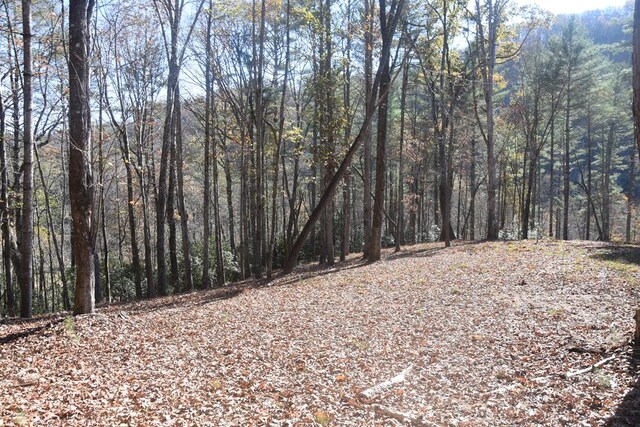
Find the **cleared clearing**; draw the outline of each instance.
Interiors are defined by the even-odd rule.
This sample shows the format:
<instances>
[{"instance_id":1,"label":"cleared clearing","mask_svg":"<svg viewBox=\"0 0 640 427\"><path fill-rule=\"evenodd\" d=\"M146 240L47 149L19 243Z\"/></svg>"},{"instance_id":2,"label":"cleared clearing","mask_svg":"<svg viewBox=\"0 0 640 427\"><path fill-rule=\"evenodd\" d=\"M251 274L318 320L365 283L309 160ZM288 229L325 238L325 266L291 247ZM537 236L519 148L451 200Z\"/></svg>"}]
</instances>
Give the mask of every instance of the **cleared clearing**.
<instances>
[{"instance_id":1,"label":"cleared clearing","mask_svg":"<svg viewBox=\"0 0 640 427\"><path fill-rule=\"evenodd\" d=\"M104 308L96 315L74 318L61 316L0 324L0 425L148 425L275 426L320 425L343 426L424 425L492 426L501 425L640 425L639 369L631 362L632 315L640 299L640 247L574 242L501 242L457 245L447 250L436 244L410 247L398 254L386 252L384 261L367 266L354 257L330 270L309 267L294 275L267 282L244 282L229 288ZM566 375L587 368L611 356L615 357L595 370L566 379ZM389 381L367 397L361 392Z\"/></svg>"}]
</instances>

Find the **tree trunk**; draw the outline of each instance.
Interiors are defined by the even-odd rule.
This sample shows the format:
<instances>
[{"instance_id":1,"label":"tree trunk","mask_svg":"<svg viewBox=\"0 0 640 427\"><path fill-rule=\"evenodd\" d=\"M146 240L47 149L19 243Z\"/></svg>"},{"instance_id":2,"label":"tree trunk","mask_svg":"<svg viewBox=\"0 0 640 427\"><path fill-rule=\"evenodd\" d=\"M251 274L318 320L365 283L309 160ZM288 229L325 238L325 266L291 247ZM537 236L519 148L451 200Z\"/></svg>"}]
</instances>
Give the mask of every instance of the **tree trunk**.
<instances>
[{"instance_id":1,"label":"tree trunk","mask_svg":"<svg viewBox=\"0 0 640 427\"><path fill-rule=\"evenodd\" d=\"M278 129L276 145L273 160L273 174L271 196L271 218L270 235L267 256L267 277L271 277L273 266L273 254L275 249L276 237L277 205L278 183L280 159L280 155L284 141L285 102L286 100L287 87L289 76L290 50L290 27L289 23L290 11L290 1L287 0L286 7L286 32L284 72L280 102L279 108Z\"/></svg>"},{"instance_id":2,"label":"tree trunk","mask_svg":"<svg viewBox=\"0 0 640 427\"><path fill-rule=\"evenodd\" d=\"M615 145L616 127L615 122L612 121L609 125L609 129L608 136L606 141L603 166L603 170L602 201L603 205L602 232L601 240L606 241L611 241L611 208L610 204L611 170L613 151L614 143Z\"/></svg>"},{"instance_id":3,"label":"tree trunk","mask_svg":"<svg viewBox=\"0 0 640 427\"><path fill-rule=\"evenodd\" d=\"M591 218L592 213L591 206L593 202L592 197L592 149L592 141L591 118L591 109L589 106L587 116L587 185L587 189L586 193L587 197L587 206L586 217L585 232L586 230L585 240L590 240Z\"/></svg>"},{"instance_id":4,"label":"tree trunk","mask_svg":"<svg viewBox=\"0 0 640 427\"><path fill-rule=\"evenodd\" d=\"M347 4L347 23L346 46L346 60L344 64L343 101L344 114L346 122L344 136L344 141L346 145L351 138L352 122L349 112L351 104L351 54L353 29L352 24L352 12L353 2L349 0ZM352 199L351 176L348 170L344 178L342 220L342 229L340 259L343 262L350 253L351 235Z\"/></svg>"},{"instance_id":5,"label":"tree trunk","mask_svg":"<svg viewBox=\"0 0 640 427\"><path fill-rule=\"evenodd\" d=\"M100 99L99 104L99 141L98 145L99 149L99 175L100 197L100 211L102 244L104 268L105 272L105 289L107 296L107 303L111 303L111 287L110 280L109 257L109 252L107 232L106 221L105 190L104 180L105 170L105 162L103 149L104 139L103 114L103 91L101 90L99 94ZM103 298L102 287L96 286L96 303L102 302ZM99 268L96 274L99 275Z\"/></svg>"},{"instance_id":6,"label":"tree trunk","mask_svg":"<svg viewBox=\"0 0 640 427\"><path fill-rule=\"evenodd\" d=\"M315 223L319 218L324 209L332 198L338 185L342 180L357 150L364 139L372 121L372 115L368 115L365 119L359 132L329 184L325 190L318 205L313 210L310 217L304 227L293 246L291 253L286 262L283 271L284 275L290 273L295 266L297 259L306 239L312 230ZM389 14L381 13L381 20L385 20L387 31L383 32L383 43L378 70L373 86L371 101L372 104L371 111L375 108L374 100L378 98L377 94L381 79L384 65L389 63L391 51L391 40L395 32L396 27L404 6L404 0L393 0L391 5Z\"/></svg>"},{"instance_id":7,"label":"tree trunk","mask_svg":"<svg viewBox=\"0 0 640 427\"><path fill-rule=\"evenodd\" d=\"M635 0L633 35L633 47L632 70L633 77L632 81L633 85L633 113L635 125L635 130L634 134L639 153L640 151L640 0ZM634 342L636 349L640 348L640 310L636 310L636 325L635 338Z\"/></svg>"},{"instance_id":8,"label":"tree trunk","mask_svg":"<svg viewBox=\"0 0 640 427\"><path fill-rule=\"evenodd\" d=\"M207 26L205 48L205 115L204 130L205 134L204 161L203 228L203 268L201 288L208 289L211 285L209 272L210 266L209 245L211 232L210 227L211 223L210 219L211 177L211 155L212 129L211 107L212 101L211 56L211 44L213 13L207 13ZM208 8L211 12L213 5L212 0L209 0Z\"/></svg>"},{"instance_id":9,"label":"tree trunk","mask_svg":"<svg viewBox=\"0 0 640 427\"><path fill-rule=\"evenodd\" d=\"M555 153L555 118L551 118L550 143L550 160L549 197L549 218L548 235L551 239L554 235L554 230L553 226L554 214L555 188L555 183L554 179L555 175L555 161L554 157ZM555 105L554 98L553 93L551 101L552 105Z\"/></svg>"},{"instance_id":10,"label":"tree trunk","mask_svg":"<svg viewBox=\"0 0 640 427\"><path fill-rule=\"evenodd\" d=\"M635 327L636 325L634 336L634 344L636 348L640 346L640 309L637 309L635 313L634 320L635 318Z\"/></svg>"},{"instance_id":11,"label":"tree trunk","mask_svg":"<svg viewBox=\"0 0 640 427\"><path fill-rule=\"evenodd\" d=\"M324 3L323 18L323 29L320 53L320 77L323 83L319 86L321 92L320 96L324 98L322 116L322 140L326 151L323 152L324 165L323 184L323 191L328 186L335 171L335 161L334 100L334 85L332 69L332 56L331 19L331 0L320 0ZM335 202L332 196L325 208L323 234L323 244L327 265L333 265L335 261L334 243L333 239Z\"/></svg>"},{"instance_id":12,"label":"tree trunk","mask_svg":"<svg viewBox=\"0 0 640 427\"><path fill-rule=\"evenodd\" d=\"M176 191L178 212L180 216L180 224L183 264L183 284L182 289L188 292L193 290L193 284L189 233L188 228L188 215L185 204L184 196L183 147L183 141L182 122L180 93L179 91L179 85L176 89L176 96L174 100L176 104L174 109L176 118L175 123L176 164L176 172L177 184Z\"/></svg>"},{"instance_id":13,"label":"tree trunk","mask_svg":"<svg viewBox=\"0 0 640 427\"><path fill-rule=\"evenodd\" d=\"M487 240L496 240L498 236L497 206L496 197L497 184L496 181L496 163L494 133L494 103L493 99L494 81L494 75L496 60L497 35L501 20L501 11L493 0L488 0L488 28L487 41L485 46L485 37L484 30L480 23L480 41L484 52L483 63L481 69L483 77L483 87L486 115L486 127L485 140L487 147ZM476 9L478 16L478 23L481 19L481 10L479 0L476 0Z\"/></svg>"},{"instance_id":14,"label":"tree trunk","mask_svg":"<svg viewBox=\"0 0 640 427\"><path fill-rule=\"evenodd\" d=\"M256 39L254 30L254 51L253 60L256 65L254 71L254 102L255 106L254 117L255 136L254 141L255 175L255 227L253 235L253 273L256 278L262 278L263 270L263 250L265 227L265 209L263 174L263 153L265 140L264 93L264 62L266 7L266 0L260 0L260 13L259 32ZM256 6L254 1L253 14L254 28L256 24Z\"/></svg>"},{"instance_id":15,"label":"tree trunk","mask_svg":"<svg viewBox=\"0 0 640 427\"><path fill-rule=\"evenodd\" d=\"M157 283L148 283L148 297L155 297L157 293L167 295L167 279L165 245L165 223L167 218L169 161L173 143L173 131L175 98L180 69L178 59L178 37L181 9L176 1L170 16L170 46L168 46L168 71L166 95L165 115L163 129L160 165L156 205L156 245Z\"/></svg>"},{"instance_id":16,"label":"tree trunk","mask_svg":"<svg viewBox=\"0 0 640 427\"><path fill-rule=\"evenodd\" d=\"M364 236L363 257L369 258L372 228L372 200L371 193L372 187L371 183L372 143L370 130L367 128L364 139L363 196L363 228ZM365 30L364 34L365 52L365 61L364 66L365 72L365 117L372 117L375 112L371 109L373 94L373 37L374 15L375 4L374 0L364 0L364 8Z\"/></svg>"},{"instance_id":17,"label":"tree trunk","mask_svg":"<svg viewBox=\"0 0 640 427\"><path fill-rule=\"evenodd\" d=\"M398 175L397 180L397 215L395 235L396 245L395 252L399 251L401 246L405 244L404 195L404 155L405 133L405 119L406 97L408 88L409 70L409 56L408 50L405 46L404 54L405 58L403 66L402 75L401 95L400 104L400 124L399 147Z\"/></svg>"},{"instance_id":18,"label":"tree trunk","mask_svg":"<svg viewBox=\"0 0 640 427\"><path fill-rule=\"evenodd\" d=\"M219 181L218 168L218 155L217 146L214 139L212 154L213 166L213 207L214 217L215 237L216 259L216 284L222 287L225 283L225 270L222 241L223 237L220 213ZM232 210L230 212L230 222L233 219ZM232 225L229 226L232 230Z\"/></svg>"},{"instance_id":19,"label":"tree trunk","mask_svg":"<svg viewBox=\"0 0 640 427\"><path fill-rule=\"evenodd\" d=\"M539 152L538 151L538 142L533 140L528 143L531 151L526 181L523 181L523 190L524 202L522 205L522 221L521 225L522 229L522 239L529 239L530 219L532 218L533 202L532 198L535 193L534 189ZM536 138L533 134L530 138Z\"/></svg>"},{"instance_id":20,"label":"tree trunk","mask_svg":"<svg viewBox=\"0 0 640 427\"><path fill-rule=\"evenodd\" d=\"M380 95L378 109L377 144L376 149L376 162L374 200L371 236L371 240L369 244L369 251L368 262L374 262L380 260L381 256L381 245L384 195L385 185L386 163L386 150L388 121L388 90L391 82L390 67L388 61L382 65L380 88Z\"/></svg>"},{"instance_id":21,"label":"tree trunk","mask_svg":"<svg viewBox=\"0 0 640 427\"><path fill-rule=\"evenodd\" d=\"M631 231L632 229L632 224L633 210L635 203L635 181L636 177L635 168L635 162L636 152L634 148L630 154L629 188L627 198L627 206L626 229L626 243L631 243L632 239Z\"/></svg>"},{"instance_id":22,"label":"tree trunk","mask_svg":"<svg viewBox=\"0 0 640 427\"><path fill-rule=\"evenodd\" d=\"M469 213L469 239L474 242L475 239L475 224L476 222L475 207L477 187L476 182L476 147L477 143L475 137L471 141L471 156L470 177L469 177L472 188L470 204Z\"/></svg>"},{"instance_id":23,"label":"tree trunk","mask_svg":"<svg viewBox=\"0 0 640 427\"><path fill-rule=\"evenodd\" d=\"M20 229L20 252L21 256L20 271L18 276L21 290L20 316L29 319L32 315L33 262L33 240L34 236L33 219L33 138L32 111L32 60L31 43L32 39L31 28L31 0L22 0L23 34L23 58L24 62L23 79L23 124L24 128L23 137L23 150L22 215L22 223Z\"/></svg>"},{"instance_id":24,"label":"tree trunk","mask_svg":"<svg viewBox=\"0 0 640 427\"><path fill-rule=\"evenodd\" d=\"M50 201L49 192L46 186L46 183L44 175L37 150L34 150L40 179L43 187L45 202L45 206L47 217L47 221L49 229L49 235L52 237L59 271L63 287L63 308L68 311L71 307L68 285L61 245L59 245L57 235L55 231Z\"/></svg>"},{"instance_id":25,"label":"tree trunk","mask_svg":"<svg viewBox=\"0 0 640 427\"><path fill-rule=\"evenodd\" d=\"M226 136L222 136L223 143L222 148L225 150L224 155L223 166L225 175L228 218L228 227L229 243L232 253L236 254L237 250L235 238L235 217L233 205L232 183L231 170L231 163L229 157L230 155L227 149Z\"/></svg>"},{"instance_id":26,"label":"tree trunk","mask_svg":"<svg viewBox=\"0 0 640 427\"><path fill-rule=\"evenodd\" d=\"M175 130L175 118L176 112L174 107L174 126L169 164L169 183L167 198L167 208L166 215L169 228L169 252L170 272L169 281L171 289L176 293L179 289L179 268L178 261L177 238L176 220L175 216L176 208L176 153ZM167 289L164 293L160 292L161 296L169 294Z\"/></svg>"},{"instance_id":27,"label":"tree trunk","mask_svg":"<svg viewBox=\"0 0 640 427\"><path fill-rule=\"evenodd\" d=\"M571 116L571 71L569 71L567 79L567 92L566 99L565 122L564 160L563 179L563 217L562 240L568 240L569 238L568 226L569 218L570 174L570 146Z\"/></svg>"},{"instance_id":28,"label":"tree trunk","mask_svg":"<svg viewBox=\"0 0 640 427\"><path fill-rule=\"evenodd\" d=\"M70 0L69 9L69 131L70 147L69 162L69 185L73 233L73 244L77 264L74 315L94 312L95 303L94 294L95 279L94 256L95 235L94 212L94 189L91 162L91 142L89 88L89 75L90 67L89 60L90 38L89 24L95 0Z\"/></svg>"},{"instance_id":29,"label":"tree trunk","mask_svg":"<svg viewBox=\"0 0 640 427\"><path fill-rule=\"evenodd\" d=\"M342 229L342 241L340 259L343 262L350 253L351 220L352 199L351 188L351 174L347 171L344 178L343 196Z\"/></svg>"},{"instance_id":30,"label":"tree trunk","mask_svg":"<svg viewBox=\"0 0 640 427\"><path fill-rule=\"evenodd\" d=\"M1 229L3 244L2 248L3 266L6 291L5 295L8 314L11 318L16 315L16 306L15 293L13 281L13 273L10 256L12 243L11 241L10 218L8 198L8 169L6 153L5 126L5 111L3 97L0 94L0 192L0 199Z\"/></svg>"}]
</instances>

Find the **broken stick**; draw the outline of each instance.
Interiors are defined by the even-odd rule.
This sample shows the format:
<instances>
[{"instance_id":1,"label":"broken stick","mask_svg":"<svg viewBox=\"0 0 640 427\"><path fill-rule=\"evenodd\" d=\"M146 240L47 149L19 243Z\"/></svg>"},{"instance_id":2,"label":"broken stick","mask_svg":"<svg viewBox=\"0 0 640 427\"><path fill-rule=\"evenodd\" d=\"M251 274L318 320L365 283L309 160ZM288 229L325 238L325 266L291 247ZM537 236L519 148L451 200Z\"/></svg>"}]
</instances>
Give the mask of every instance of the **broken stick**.
<instances>
[{"instance_id":1,"label":"broken stick","mask_svg":"<svg viewBox=\"0 0 640 427\"><path fill-rule=\"evenodd\" d=\"M394 385L405 381L407 376L413 368L414 364L412 364L394 377L361 392L361 395L367 398L370 398L381 392Z\"/></svg>"},{"instance_id":2,"label":"broken stick","mask_svg":"<svg viewBox=\"0 0 640 427\"><path fill-rule=\"evenodd\" d=\"M613 355L600 361L587 368L577 371L573 372L569 372L564 375L565 378L569 378L577 376L583 374L591 372L609 362L615 359L615 355Z\"/></svg>"}]
</instances>

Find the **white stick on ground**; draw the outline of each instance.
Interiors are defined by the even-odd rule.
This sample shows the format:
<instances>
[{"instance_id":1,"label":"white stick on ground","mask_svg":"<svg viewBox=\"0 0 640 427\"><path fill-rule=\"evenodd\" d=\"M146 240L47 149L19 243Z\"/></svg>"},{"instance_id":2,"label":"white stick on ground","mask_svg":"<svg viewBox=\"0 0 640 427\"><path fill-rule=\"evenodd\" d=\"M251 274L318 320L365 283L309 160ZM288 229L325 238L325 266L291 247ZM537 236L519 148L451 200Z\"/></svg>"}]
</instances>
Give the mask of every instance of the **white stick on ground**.
<instances>
[{"instance_id":1,"label":"white stick on ground","mask_svg":"<svg viewBox=\"0 0 640 427\"><path fill-rule=\"evenodd\" d=\"M361 395L367 398L370 398L394 385L405 381L407 376L413 368L414 364L412 364L394 377L361 392Z\"/></svg>"},{"instance_id":2,"label":"white stick on ground","mask_svg":"<svg viewBox=\"0 0 640 427\"><path fill-rule=\"evenodd\" d=\"M600 367L609 362L615 359L615 355L613 355L609 357L602 360L587 368L577 371L573 372L569 372L565 374L565 378L569 378L577 376L583 374L591 372L595 369Z\"/></svg>"}]
</instances>

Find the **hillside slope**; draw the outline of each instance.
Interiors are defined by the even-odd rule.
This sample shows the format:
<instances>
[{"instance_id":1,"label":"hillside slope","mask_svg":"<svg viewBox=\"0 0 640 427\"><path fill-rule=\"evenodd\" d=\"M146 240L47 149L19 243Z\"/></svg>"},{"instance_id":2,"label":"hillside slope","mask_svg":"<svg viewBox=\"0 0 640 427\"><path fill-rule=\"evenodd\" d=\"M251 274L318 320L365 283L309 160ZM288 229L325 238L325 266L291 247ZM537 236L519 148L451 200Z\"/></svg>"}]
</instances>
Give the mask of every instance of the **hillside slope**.
<instances>
[{"instance_id":1,"label":"hillside slope","mask_svg":"<svg viewBox=\"0 0 640 427\"><path fill-rule=\"evenodd\" d=\"M630 361L631 316L639 297L640 248L588 243L514 242L502 243L460 244L445 250L439 245L413 246L398 254L387 252L384 261L368 266L353 258L331 270L308 267L296 275L264 283L246 282L231 288L101 309L97 315L72 318L63 316L0 324L0 425L150 425L273 426L323 425L340 426L425 425L632 425L639 422L638 370ZM368 399L359 393L396 375L412 365L406 379ZM611 356L615 358L597 370L567 379L563 376Z\"/></svg>"}]
</instances>

